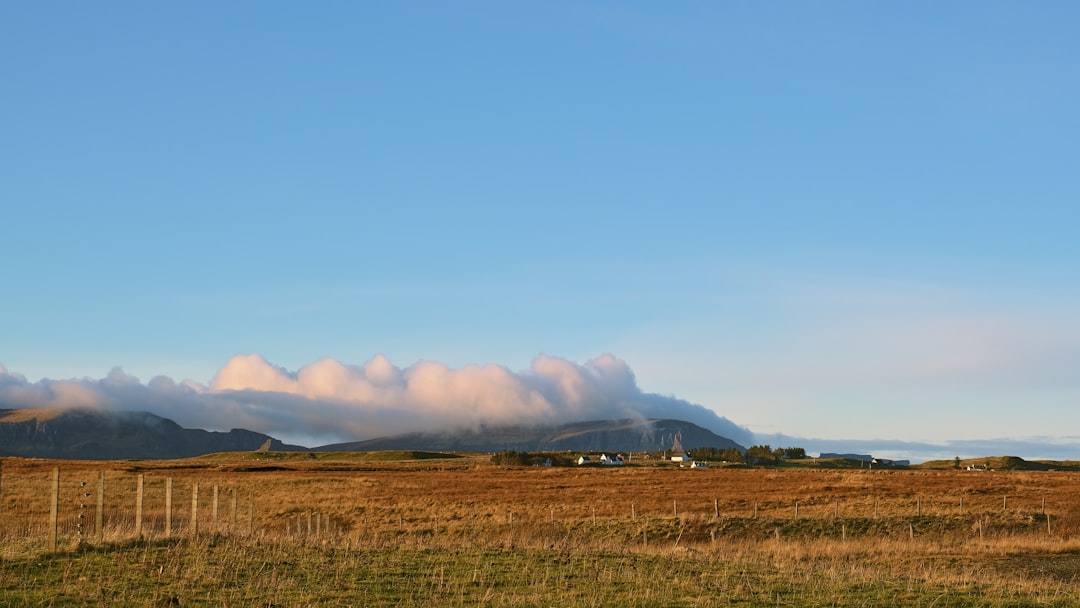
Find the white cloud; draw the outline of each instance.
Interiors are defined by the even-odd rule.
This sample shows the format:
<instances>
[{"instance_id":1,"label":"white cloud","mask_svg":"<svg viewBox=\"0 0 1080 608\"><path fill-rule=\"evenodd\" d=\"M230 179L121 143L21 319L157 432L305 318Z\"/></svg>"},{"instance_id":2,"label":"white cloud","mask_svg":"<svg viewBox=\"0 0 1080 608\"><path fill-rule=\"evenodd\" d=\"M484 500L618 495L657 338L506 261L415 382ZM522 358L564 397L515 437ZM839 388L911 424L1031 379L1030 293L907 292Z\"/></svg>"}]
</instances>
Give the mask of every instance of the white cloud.
<instances>
[{"instance_id":1,"label":"white cloud","mask_svg":"<svg viewBox=\"0 0 1080 608\"><path fill-rule=\"evenodd\" d=\"M894 459L907 459L915 463L959 457L963 459L993 456L1018 456L1027 460L1074 460L1080 448L1080 437L1049 437L1039 436L966 440L930 441L906 441L891 439L825 439L798 437L781 434L758 434L755 438L756 443L779 447L797 446L805 448L811 456L824 452L869 454L875 457Z\"/></svg>"},{"instance_id":2,"label":"white cloud","mask_svg":"<svg viewBox=\"0 0 1080 608\"><path fill-rule=\"evenodd\" d=\"M322 359L293 372L272 364L259 355L239 355L224 364L208 387L187 381L180 383L161 375L144 384L116 367L102 380L44 380L32 384L12 374L0 375L0 407L76 406L149 411L176 420L180 425L216 429L245 428L281 437L324 438L326 442L360 439L395 433L505 424L538 424L629 417L686 419L743 444L750 437L749 432L706 408L683 400L642 392L628 364L608 354L582 364L544 355L536 357L529 369L518 373L499 365L471 365L455 369L437 362L421 361L401 370L380 354L361 366L348 365L333 359Z\"/></svg>"}]
</instances>

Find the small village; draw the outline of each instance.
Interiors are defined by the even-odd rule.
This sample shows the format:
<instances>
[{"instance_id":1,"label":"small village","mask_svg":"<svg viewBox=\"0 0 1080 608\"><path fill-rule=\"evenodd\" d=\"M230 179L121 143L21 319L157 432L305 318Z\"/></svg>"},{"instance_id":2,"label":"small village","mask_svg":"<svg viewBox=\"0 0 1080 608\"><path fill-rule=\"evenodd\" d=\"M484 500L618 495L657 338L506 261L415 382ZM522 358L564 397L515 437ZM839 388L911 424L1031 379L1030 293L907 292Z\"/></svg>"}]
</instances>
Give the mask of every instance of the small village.
<instances>
[{"instance_id":1,"label":"small village","mask_svg":"<svg viewBox=\"0 0 1080 608\"><path fill-rule=\"evenodd\" d=\"M807 455L805 449L797 447L773 448L767 445L755 445L743 451L735 448L695 448L691 450L684 449L680 436L676 435L669 449L651 452L626 452L602 451L579 453L536 453L513 451L503 451L491 456L494 463L507 465L603 467L632 465L639 466L674 466L685 469L703 470L713 468L784 467L865 469L893 469L911 467L910 461L879 458L868 454L838 453L825 452L813 457ZM990 470L986 464L965 465L966 470Z\"/></svg>"}]
</instances>

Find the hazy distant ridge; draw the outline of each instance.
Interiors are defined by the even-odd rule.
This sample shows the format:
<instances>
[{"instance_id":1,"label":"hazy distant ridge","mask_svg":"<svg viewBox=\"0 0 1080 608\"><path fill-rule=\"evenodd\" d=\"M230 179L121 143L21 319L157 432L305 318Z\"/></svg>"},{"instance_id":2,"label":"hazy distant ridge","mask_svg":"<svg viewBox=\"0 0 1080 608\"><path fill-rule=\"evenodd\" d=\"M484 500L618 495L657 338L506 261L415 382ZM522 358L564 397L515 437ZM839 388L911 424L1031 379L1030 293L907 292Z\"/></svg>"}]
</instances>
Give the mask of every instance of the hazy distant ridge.
<instances>
[{"instance_id":1,"label":"hazy distant ridge","mask_svg":"<svg viewBox=\"0 0 1080 608\"><path fill-rule=\"evenodd\" d=\"M435 433L410 433L354 442L334 444L313 448L318 451L366 451L400 449L418 449L444 451L494 452L504 450L533 451L598 451L643 452L671 449L677 435L683 448L702 447L733 448L745 451L744 447L729 439L689 422L666 419L644 420L594 421L572 423L555 426L503 426Z\"/></svg>"}]
</instances>

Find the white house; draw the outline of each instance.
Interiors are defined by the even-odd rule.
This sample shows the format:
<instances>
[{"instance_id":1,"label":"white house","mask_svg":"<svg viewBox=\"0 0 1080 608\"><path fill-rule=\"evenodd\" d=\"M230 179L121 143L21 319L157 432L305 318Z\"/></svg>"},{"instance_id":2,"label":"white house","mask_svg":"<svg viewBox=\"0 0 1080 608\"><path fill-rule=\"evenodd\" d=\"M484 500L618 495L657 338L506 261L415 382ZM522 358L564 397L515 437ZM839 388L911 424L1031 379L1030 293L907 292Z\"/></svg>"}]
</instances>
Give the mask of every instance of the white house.
<instances>
[{"instance_id":1,"label":"white house","mask_svg":"<svg viewBox=\"0 0 1080 608\"><path fill-rule=\"evenodd\" d=\"M608 456L607 454L603 454L600 459L600 463L606 465L613 465L617 466L625 464L624 463L622 456L618 455L612 456Z\"/></svg>"},{"instance_id":2,"label":"white house","mask_svg":"<svg viewBox=\"0 0 1080 608\"><path fill-rule=\"evenodd\" d=\"M578 465L582 465L591 464L591 460L588 456L582 455L577 459L577 463Z\"/></svg>"}]
</instances>

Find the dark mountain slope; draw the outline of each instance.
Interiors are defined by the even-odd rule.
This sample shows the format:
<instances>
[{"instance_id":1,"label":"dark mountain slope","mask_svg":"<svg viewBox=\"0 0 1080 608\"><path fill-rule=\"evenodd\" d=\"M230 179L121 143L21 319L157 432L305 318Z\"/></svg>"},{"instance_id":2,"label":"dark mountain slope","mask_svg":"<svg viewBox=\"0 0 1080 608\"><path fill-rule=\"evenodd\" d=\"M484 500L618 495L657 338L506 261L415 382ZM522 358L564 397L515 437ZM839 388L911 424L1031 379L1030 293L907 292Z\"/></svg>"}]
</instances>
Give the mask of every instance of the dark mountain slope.
<instances>
[{"instance_id":1,"label":"dark mountain slope","mask_svg":"<svg viewBox=\"0 0 1080 608\"><path fill-rule=\"evenodd\" d=\"M706 447L746 449L732 441L691 423L677 420L619 420L579 422L551 427L527 427L523 426L493 427L435 433L413 433L318 447L312 451L362 451L416 449L443 451L493 452L504 450L533 451L599 451L644 452L671 449L677 436L683 448Z\"/></svg>"},{"instance_id":2,"label":"dark mountain slope","mask_svg":"<svg viewBox=\"0 0 1080 608\"><path fill-rule=\"evenodd\" d=\"M227 451L254 451L269 443L270 449L284 451L307 451L304 447L288 446L264 434L238 429L227 432L215 432L198 429L184 429L171 420L145 412L113 412L90 409L23 409L19 410L0 410L0 452L13 456L70 459L123 459L180 458Z\"/></svg>"}]
</instances>

